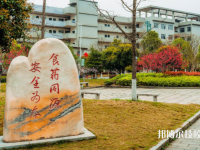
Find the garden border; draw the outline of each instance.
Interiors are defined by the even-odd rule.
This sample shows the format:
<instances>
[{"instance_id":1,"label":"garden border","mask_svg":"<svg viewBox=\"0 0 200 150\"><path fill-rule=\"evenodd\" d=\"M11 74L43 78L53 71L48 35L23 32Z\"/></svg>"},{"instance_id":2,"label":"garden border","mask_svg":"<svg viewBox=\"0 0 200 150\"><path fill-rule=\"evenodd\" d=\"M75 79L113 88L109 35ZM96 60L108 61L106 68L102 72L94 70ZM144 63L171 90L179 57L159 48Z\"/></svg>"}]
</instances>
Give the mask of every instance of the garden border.
<instances>
[{"instance_id":1,"label":"garden border","mask_svg":"<svg viewBox=\"0 0 200 150\"><path fill-rule=\"evenodd\" d=\"M185 122L182 124L184 125L180 126L182 127L175 130L176 132L175 137L178 133L179 132L184 131L186 129L190 126L197 120L200 118L200 111L198 112L193 116ZM171 138L167 139L164 139L162 140L156 145L149 149L152 150L160 150L166 146L168 144L172 142L173 142Z\"/></svg>"}]
</instances>

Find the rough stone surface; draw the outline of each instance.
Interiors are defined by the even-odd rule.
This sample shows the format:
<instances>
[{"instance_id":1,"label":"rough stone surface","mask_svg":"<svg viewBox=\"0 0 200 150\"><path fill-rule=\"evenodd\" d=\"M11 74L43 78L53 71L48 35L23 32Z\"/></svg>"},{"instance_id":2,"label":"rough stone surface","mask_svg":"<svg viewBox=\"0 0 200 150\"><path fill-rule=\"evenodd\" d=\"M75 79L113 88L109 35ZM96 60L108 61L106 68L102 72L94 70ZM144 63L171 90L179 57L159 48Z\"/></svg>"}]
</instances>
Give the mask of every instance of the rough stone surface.
<instances>
[{"instance_id":1,"label":"rough stone surface","mask_svg":"<svg viewBox=\"0 0 200 150\"><path fill-rule=\"evenodd\" d=\"M7 76L6 99L5 110L3 134L3 142L13 142L28 141L54 138L59 137L63 137L82 134L84 129L82 103L80 96L80 86L77 68L73 57L67 46L59 40L55 39L46 39L38 42L32 47L28 57L20 56L13 60L10 65Z\"/></svg>"}]
</instances>

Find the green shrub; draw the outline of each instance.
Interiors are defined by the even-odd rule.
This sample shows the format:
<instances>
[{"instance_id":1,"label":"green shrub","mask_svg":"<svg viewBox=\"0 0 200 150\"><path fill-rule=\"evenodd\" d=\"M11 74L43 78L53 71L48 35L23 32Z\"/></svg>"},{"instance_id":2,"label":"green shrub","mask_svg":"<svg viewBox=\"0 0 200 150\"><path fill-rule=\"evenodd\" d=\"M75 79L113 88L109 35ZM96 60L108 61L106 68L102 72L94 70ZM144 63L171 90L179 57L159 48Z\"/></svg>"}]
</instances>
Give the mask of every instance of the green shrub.
<instances>
[{"instance_id":1,"label":"green shrub","mask_svg":"<svg viewBox=\"0 0 200 150\"><path fill-rule=\"evenodd\" d=\"M1 76L1 83L6 83L6 76Z\"/></svg>"},{"instance_id":2,"label":"green shrub","mask_svg":"<svg viewBox=\"0 0 200 150\"><path fill-rule=\"evenodd\" d=\"M124 69L128 72L132 72L132 66L130 65L128 66Z\"/></svg>"},{"instance_id":3,"label":"green shrub","mask_svg":"<svg viewBox=\"0 0 200 150\"><path fill-rule=\"evenodd\" d=\"M127 76L123 77L117 80L116 83L117 85L130 86L131 84L131 76Z\"/></svg>"},{"instance_id":4,"label":"green shrub","mask_svg":"<svg viewBox=\"0 0 200 150\"><path fill-rule=\"evenodd\" d=\"M107 80L103 83L105 83L105 85L109 85L116 84L116 81L121 78L127 75L121 74L123 75L119 74L118 75L112 78Z\"/></svg>"}]
</instances>

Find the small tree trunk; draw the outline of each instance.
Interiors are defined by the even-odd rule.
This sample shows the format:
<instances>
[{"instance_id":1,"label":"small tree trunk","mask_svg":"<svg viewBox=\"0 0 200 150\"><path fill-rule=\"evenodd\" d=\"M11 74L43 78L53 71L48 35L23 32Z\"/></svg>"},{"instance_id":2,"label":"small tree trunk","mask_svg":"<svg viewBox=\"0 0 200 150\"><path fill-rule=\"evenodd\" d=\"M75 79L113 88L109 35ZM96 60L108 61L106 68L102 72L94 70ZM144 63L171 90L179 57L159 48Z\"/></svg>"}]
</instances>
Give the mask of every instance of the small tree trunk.
<instances>
[{"instance_id":1,"label":"small tree trunk","mask_svg":"<svg viewBox=\"0 0 200 150\"><path fill-rule=\"evenodd\" d=\"M195 66L193 62L191 65L191 72L194 72Z\"/></svg>"},{"instance_id":2,"label":"small tree trunk","mask_svg":"<svg viewBox=\"0 0 200 150\"><path fill-rule=\"evenodd\" d=\"M136 69L137 65L136 54L136 8L137 0L133 0L133 9L132 20L133 18L132 23L132 34L133 38L132 43L132 55L133 53L132 57L133 55L132 62L132 100L137 100L137 93L136 89L137 89L136 72L137 71Z\"/></svg>"}]
</instances>

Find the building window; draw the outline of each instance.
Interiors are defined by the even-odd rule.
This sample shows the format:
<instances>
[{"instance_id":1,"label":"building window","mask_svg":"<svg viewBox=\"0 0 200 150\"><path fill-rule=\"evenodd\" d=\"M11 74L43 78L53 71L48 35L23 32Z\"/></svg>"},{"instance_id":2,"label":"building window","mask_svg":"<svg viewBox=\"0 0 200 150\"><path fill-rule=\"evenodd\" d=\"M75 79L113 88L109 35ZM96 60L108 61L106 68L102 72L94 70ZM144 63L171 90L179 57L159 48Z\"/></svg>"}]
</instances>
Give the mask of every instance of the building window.
<instances>
[{"instance_id":1,"label":"building window","mask_svg":"<svg viewBox=\"0 0 200 150\"><path fill-rule=\"evenodd\" d=\"M107 38L107 35L104 36Z\"/></svg>"},{"instance_id":2,"label":"building window","mask_svg":"<svg viewBox=\"0 0 200 150\"><path fill-rule=\"evenodd\" d=\"M107 27L107 24L103 25L106 27Z\"/></svg>"},{"instance_id":3,"label":"building window","mask_svg":"<svg viewBox=\"0 0 200 150\"><path fill-rule=\"evenodd\" d=\"M118 34L116 37L117 38L119 38Z\"/></svg>"},{"instance_id":4,"label":"building window","mask_svg":"<svg viewBox=\"0 0 200 150\"><path fill-rule=\"evenodd\" d=\"M53 30L53 33L56 33L56 30Z\"/></svg>"},{"instance_id":5,"label":"building window","mask_svg":"<svg viewBox=\"0 0 200 150\"><path fill-rule=\"evenodd\" d=\"M49 30L49 33L52 33L52 30Z\"/></svg>"},{"instance_id":6,"label":"building window","mask_svg":"<svg viewBox=\"0 0 200 150\"><path fill-rule=\"evenodd\" d=\"M64 33L64 31L63 30L59 30L59 33Z\"/></svg>"},{"instance_id":7,"label":"building window","mask_svg":"<svg viewBox=\"0 0 200 150\"><path fill-rule=\"evenodd\" d=\"M70 33L70 31L65 31L65 33Z\"/></svg>"},{"instance_id":8,"label":"building window","mask_svg":"<svg viewBox=\"0 0 200 150\"><path fill-rule=\"evenodd\" d=\"M165 24L161 24L161 29L165 29Z\"/></svg>"},{"instance_id":9,"label":"building window","mask_svg":"<svg viewBox=\"0 0 200 150\"><path fill-rule=\"evenodd\" d=\"M75 21L75 19L72 19L72 21Z\"/></svg>"},{"instance_id":10,"label":"building window","mask_svg":"<svg viewBox=\"0 0 200 150\"><path fill-rule=\"evenodd\" d=\"M116 28L119 28L117 25Z\"/></svg>"},{"instance_id":11,"label":"building window","mask_svg":"<svg viewBox=\"0 0 200 150\"><path fill-rule=\"evenodd\" d=\"M158 23L154 23L154 28L159 28L159 24Z\"/></svg>"},{"instance_id":12,"label":"building window","mask_svg":"<svg viewBox=\"0 0 200 150\"><path fill-rule=\"evenodd\" d=\"M110 38L110 35L108 35L108 38Z\"/></svg>"},{"instance_id":13,"label":"building window","mask_svg":"<svg viewBox=\"0 0 200 150\"><path fill-rule=\"evenodd\" d=\"M168 28L168 30L173 30L173 25L169 25Z\"/></svg>"},{"instance_id":14,"label":"building window","mask_svg":"<svg viewBox=\"0 0 200 150\"><path fill-rule=\"evenodd\" d=\"M139 28L139 24L136 24L136 28Z\"/></svg>"},{"instance_id":15,"label":"building window","mask_svg":"<svg viewBox=\"0 0 200 150\"><path fill-rule=\"evenodd\" d=\"M110 27L110 25L108 23L108 27Z\"/></svg>"},{"instance_id":16,"label":"building window","mask_svg":"<svg viewBox=\"0 0 200 150\"><path fill-rule=\"evenodd\" d=\"M49 18L50 22L52 19L53 18Z\"/></svg>"},{"instance_id":17,"label":"building window","mask_svg":"<svg viewBox=\"0 0 200 150\"><path fill-rule=\"evenodd\" d=\"M53 21L56 21L56 18L53 18Z\"/></svg>"},{"instance_id":18,"label":"building window","mask_svg":"<svg viewBox=\"0 0 200 150\"><path fill-rule=\"evenodd\" d=\"M39 16L36 16L37 19L39 19Z\"/></svg>"},{"instance_id":19,"label":"building window","mask_svg":"<svg viewBox=\"0 0 200 150\"><path fill-rule=\"evenodd\" d=\"M127 29L127 26L125 26L125 29Z\"/></svg>"},{"instance_id":20,"label":"building window","mask_svg":"<svg viewBox=\"0 0 200 150\"><path fill-rule=\"evenodd\" d=\"M64 19L59 19L59 21L64 21Z\"/></svg>"},{"instance_id":21,"label":"building window","mask_svg":"<svg viewBox=\"0 0 200 150\"><path fill-rule=\"evenodd\" d=\"M173 40L173 35L168 35L168 39L171 40Z\"/></svg>"},{"instance_id":22,"label":"building window","mask_svg":"<svg viewBox=\"0 0 200 150\"><path fill-rule=\"evenodd\" d=\"M182 33L185 32L185 28L180 28L180 32Z\"/></svg>"},{"instance_id":23,"label":"building window","mask_svg":"<svg viewBox=\"0 0 200 150\"><path fill-rule=\"evenodd\" d=\"M129 29L131 29L131 26L129 26ZM139 28L139 27L138 26L138 28Z\"/></svg>"},{"instance_id":24,"label":"building window","mask_svg":"<svg viewBox=\"0 0 200 150\"><path fill-rule=\"evenodd\" d=\"M108 48L110 46L106 45L105 44L105 48Z\"/></svg>"},{"instance_id":25,"label":"building window","mask_svg":"<svg viewBox=\"0 0 200 150\"><path fill-rule=\"evenodd\" d=\"M70 19L65 19L65 21L68 21Z\"/></svg>"},{"instance_id":26,"label":"building window","mask_svg":"<svg viewBox=\"0 0 200 150\"><path fill-rule=\"evenodd\" d=\"M166 39L166 35L165 34L161 34L161 39Z\"/></svg>"},{"instance_id":27,"label":"building window","mask_svg":"<svg viewBox=\"0 0 200 150\"><path fill-rule=\"evenodd\" d=\"M75 33L75 31L71 32L74 33Z\"/></svg>"},{"instance_id":28,"label":"building window","mask_svg":"<svg viewBox=\"0 0 200 150\"><path fill-rule=\"evenodd\" d=\"M187 27L187 31L190 32L191 32L191 27Z\"/></svg>"}]
</instances>

